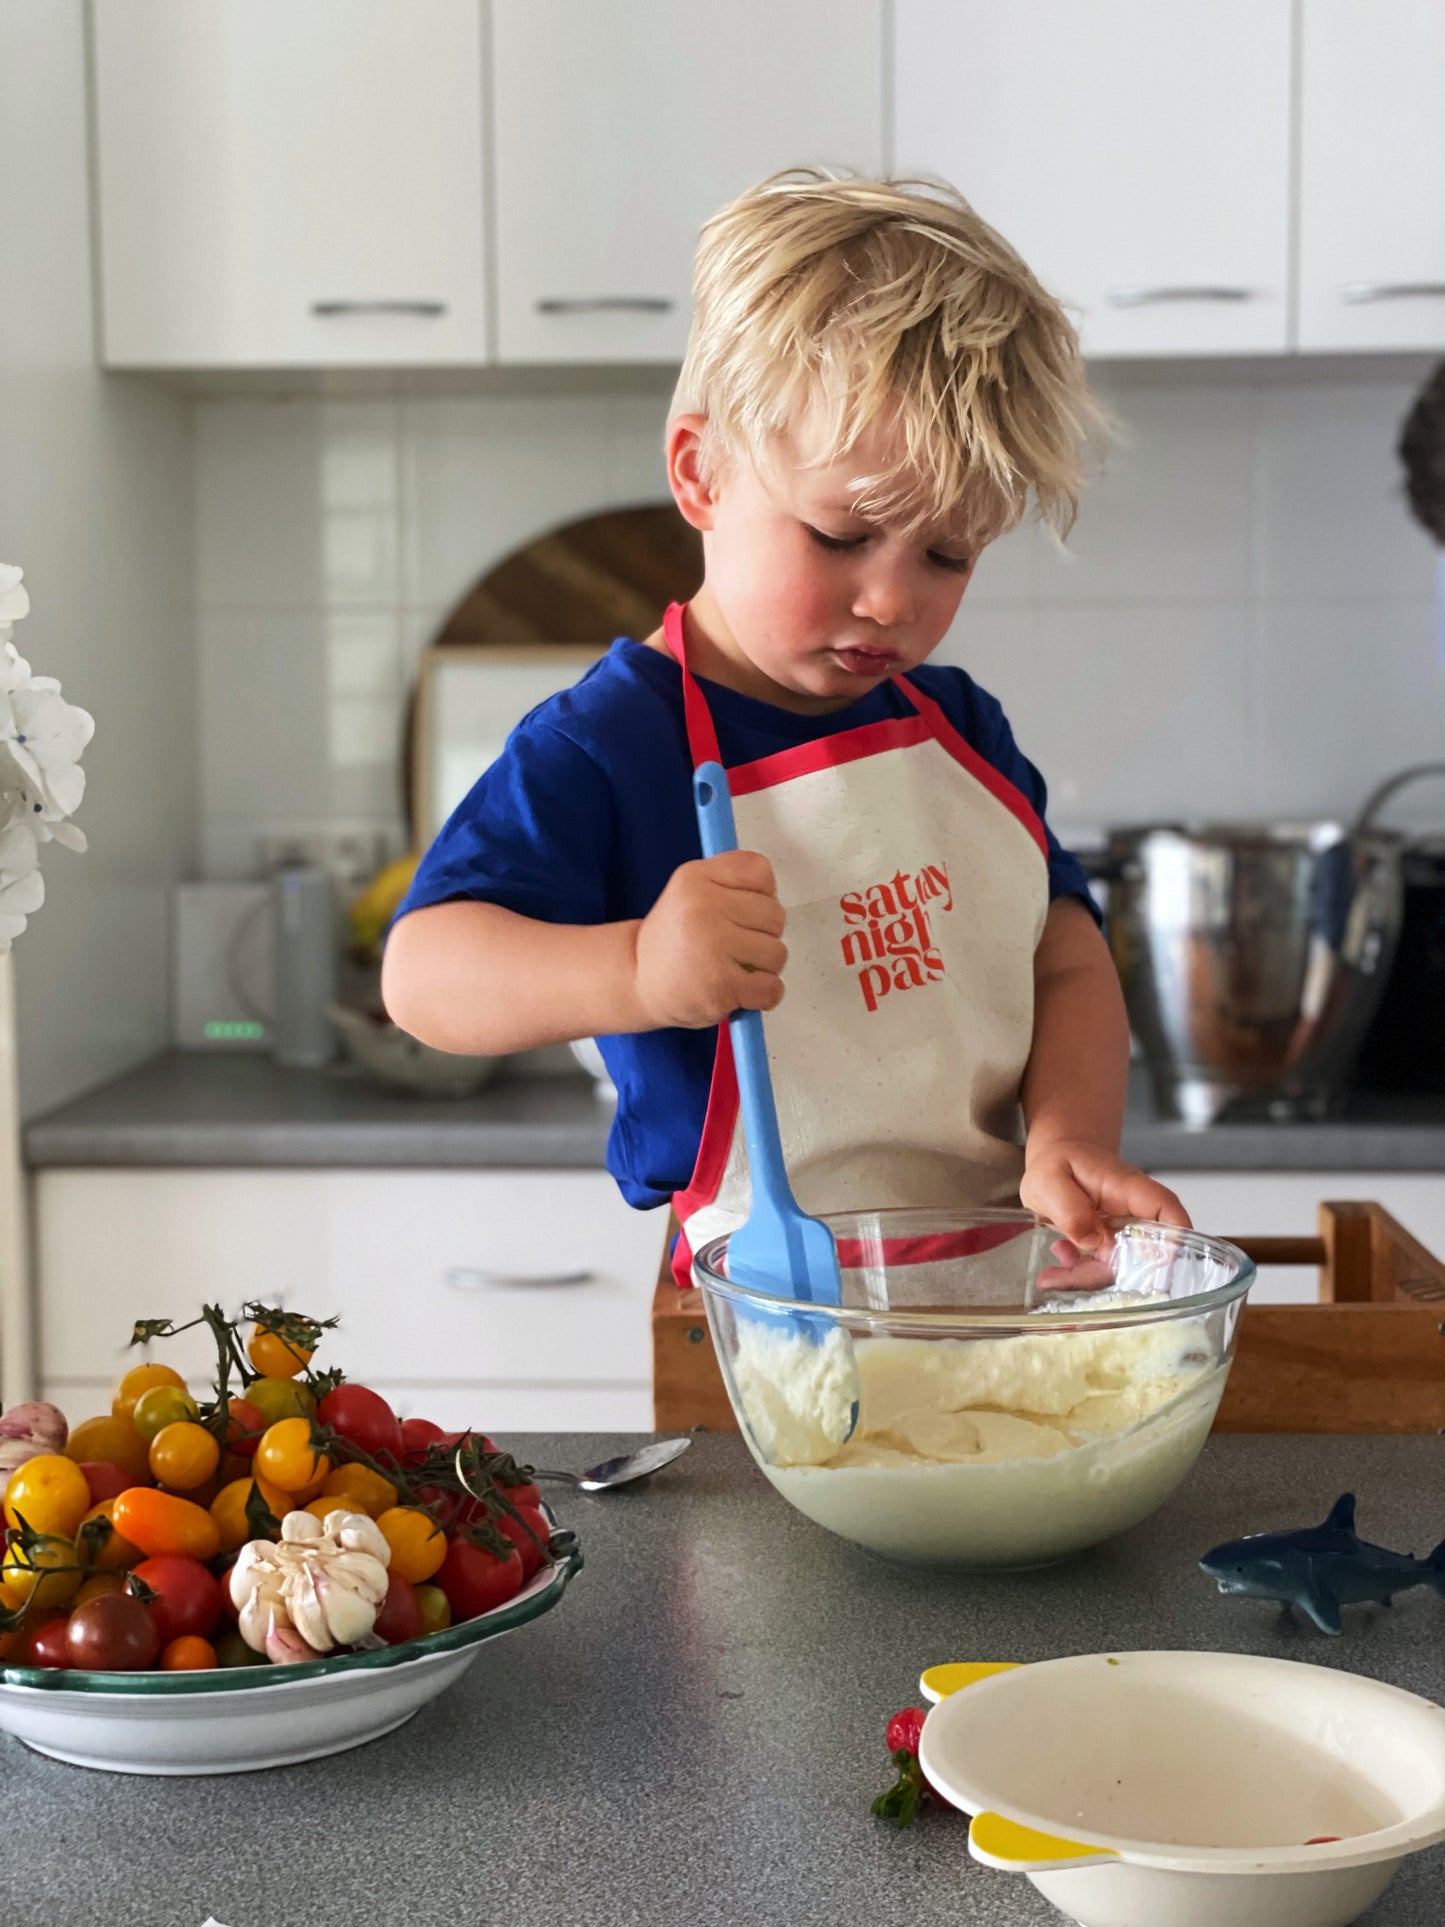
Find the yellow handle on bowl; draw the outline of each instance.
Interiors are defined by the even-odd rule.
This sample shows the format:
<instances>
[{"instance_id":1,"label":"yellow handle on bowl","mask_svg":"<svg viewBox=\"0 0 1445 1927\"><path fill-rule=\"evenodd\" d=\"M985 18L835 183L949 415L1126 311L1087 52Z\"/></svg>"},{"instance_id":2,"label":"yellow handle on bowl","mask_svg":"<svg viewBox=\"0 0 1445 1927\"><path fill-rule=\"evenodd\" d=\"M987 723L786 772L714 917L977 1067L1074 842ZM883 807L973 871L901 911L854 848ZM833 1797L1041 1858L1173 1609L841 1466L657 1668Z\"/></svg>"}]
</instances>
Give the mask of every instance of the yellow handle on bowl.
<instances>
[{"instance_id":1,"label":"yellow handle on bowl","mask_svg":"<svg viewBox=\"0 0 1445 1927\"><path fill-rule=\"evenodd\" d=\"M943 1664L929 1668L921 1676L920 1689L924 1697L934 1704L988 1677L1018 1669L1019 1662Z\"/></svg>"},{"instance_id":2,"label":"yellow handle on bowl","mask_svg":"<svg viewBox=\"0 0 1445 1927\"><path fill-rule=\"evenodd\" d=\"M1120 1857L1113 1849L1099 1848L1026 1827L996 1812L986 1811L972 1818L969 1833L969 1849L974 1858L987 1866L1010 1872L1058 1871Z\"/></svg>"}]
</instances>

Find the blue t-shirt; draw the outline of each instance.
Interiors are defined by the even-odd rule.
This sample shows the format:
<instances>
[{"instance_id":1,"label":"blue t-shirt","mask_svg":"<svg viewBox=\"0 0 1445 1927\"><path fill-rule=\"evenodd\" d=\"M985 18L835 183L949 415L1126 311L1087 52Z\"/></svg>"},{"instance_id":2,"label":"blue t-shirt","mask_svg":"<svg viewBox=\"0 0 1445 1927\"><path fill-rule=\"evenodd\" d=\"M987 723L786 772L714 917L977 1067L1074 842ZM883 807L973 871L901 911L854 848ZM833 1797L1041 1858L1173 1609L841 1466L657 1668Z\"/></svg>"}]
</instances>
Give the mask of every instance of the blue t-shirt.
<instances>
[{"instance_id":1,"label":"blue t-shirt","mask_svg":"<svg viewBox=\"0 0 1445 1927\"><path fill-rule=\"evenodd\" d=\"M619 639L575 687L541 704L518 725L498 760L481 776L427 851L398 915L457 898L488 901L528 918L581 926L645 917L678 866L700 858L680 671L672 658L630 639ZM619 1094L607 1163L628 1202L640 1208L661 1205L690 1182L703 1127L716 1045L716 1030L669 1029L597 1040ZM917 714L902 692L887 681L853 705L826 715L803 716L701 679L727 768L868 724ZM959 668L924 665L909 673L970 745L1022 793L1043 822L1047 789L1036 768L1020 753L1000 705ZM1089 898L1082 867L1048 832L1049 895Z\"/></svg>"}]
</instances>

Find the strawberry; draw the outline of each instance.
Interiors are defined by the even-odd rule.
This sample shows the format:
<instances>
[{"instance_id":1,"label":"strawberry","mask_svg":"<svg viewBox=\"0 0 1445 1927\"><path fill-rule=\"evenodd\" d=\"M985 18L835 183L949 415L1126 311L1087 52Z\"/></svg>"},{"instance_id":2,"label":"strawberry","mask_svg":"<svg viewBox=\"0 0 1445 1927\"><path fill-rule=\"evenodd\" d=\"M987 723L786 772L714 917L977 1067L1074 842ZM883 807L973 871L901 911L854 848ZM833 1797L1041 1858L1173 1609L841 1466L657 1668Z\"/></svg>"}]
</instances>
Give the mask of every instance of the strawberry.
<instances>
[{"instance_id":1,"label":"strawberry","mask_svg":"<svg viewBox=\"0 0 1445 1927\"><path fill-rule=\"evenodd\" d=\"M930 1791L917 1756L922 1728L926 1715L922 1709L908 1707L895 1714L889 1721L886 1734L887 1744L899 1776L893 1786L873 1802L872 1811L877 1816L893 1820L900 1829L911 1824Z\"/></svg>"}]
</instances>

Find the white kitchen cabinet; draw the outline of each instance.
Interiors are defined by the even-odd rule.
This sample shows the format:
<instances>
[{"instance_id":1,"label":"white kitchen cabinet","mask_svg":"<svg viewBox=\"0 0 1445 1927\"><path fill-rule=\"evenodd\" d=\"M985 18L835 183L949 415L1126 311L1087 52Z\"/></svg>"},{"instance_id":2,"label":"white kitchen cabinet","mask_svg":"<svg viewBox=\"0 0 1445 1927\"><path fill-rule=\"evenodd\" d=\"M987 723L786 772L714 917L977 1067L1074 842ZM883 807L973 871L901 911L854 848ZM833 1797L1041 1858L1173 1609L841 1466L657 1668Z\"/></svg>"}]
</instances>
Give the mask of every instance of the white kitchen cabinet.
<instances>
[{"instance_id":1,"label":"white kitchen cabinet","mask_svg":"<svg viewBox=\"0 0 1445 1927\"><path fill-rule=\"evenodd\" d=\"M92 0L98 245L103 360L111 367L392 364L482 361L486 356L481 0L106 0Z\"/></svg>"},{"instance_id":2,"label":"white kitchen cabinet","mask_svg":"<svg viewBox=\"0 0 1445 1927\"><path fill-rule=\"evenodd\" d=\"M1085 350L1108 357L1282 352L1287 344L1292 0L1220 0L1185 8L1144 0L1009 0L896 0L895 145L899 173L934 172L950 180L1019 251L1050 290L1078 311Z\"/></svg>"},{"instance_id":3,"label":"white kitchen cabinet","mask_svg":"<svg viewBox=\"0 0 1445 1927\"><path fill-rule=\"evenodd\" d=\"M1432 1253L1445 1256L1445 1177L1433 1174L1364 1172L1206 1172L1159 1170L1152 1173L1180 1197L1198 1230L1221 1237L1315 1236L1319 1203L1326 1201L1378 1202ZM1250 1296L1257 1302L1314 1302L1318 1294L1318 1271L1312 1267L1264 1266Z\"/></svg>"},{"instance_id":4,"label":"white kitchen cabinet","mask_svg":"<svg viewBox=\"0 0 1445 1927\"><path fill-rule=\"evenodd\" d=\"M1445 347L1445 6L1435 0L1302 0L1298 345L1303 349L1380 349L1438 351Z\"/></svg>"},{"instance_id":5,"label":"white kitchen cabinet","mask_svg":"<svg viewBox=\"0 0 1445 1927\"><path fill-rule=\"evenodd\" d=\"M232 1314L247 1300L276 1303L342 1322L320 1357L395 1399L402 1409L498 1429L651 1429L650 1309L664 1234L664 1216L627 1208L606 1172L125 1169L44 1169L34 1181L40 1388L74 1418L104 1409L126 1361L126 1340L136 1317L195 1318L202 1302L218 1302ZM152 1352L204 1383L214 1362L208 1333L158 1343Z\"/></svg>"},{"instance_id":6,"label":"white kitchen cabinet","mask_svg":"<svg viewBox=\"0 0 1445 1927\"><path fill-rule=\"evenodd\" d=\"M690 267L700 226L721 204L772 172L806 163L880 172L883 141L884 8L879 0L732 0L725 7L679 6L675 0L628 0L624 7L601 7L593 0L494 0L491 93L496 157L498 331L500 360L531 363L678 361L690 322Z\"/></svg>"}]
</instances>

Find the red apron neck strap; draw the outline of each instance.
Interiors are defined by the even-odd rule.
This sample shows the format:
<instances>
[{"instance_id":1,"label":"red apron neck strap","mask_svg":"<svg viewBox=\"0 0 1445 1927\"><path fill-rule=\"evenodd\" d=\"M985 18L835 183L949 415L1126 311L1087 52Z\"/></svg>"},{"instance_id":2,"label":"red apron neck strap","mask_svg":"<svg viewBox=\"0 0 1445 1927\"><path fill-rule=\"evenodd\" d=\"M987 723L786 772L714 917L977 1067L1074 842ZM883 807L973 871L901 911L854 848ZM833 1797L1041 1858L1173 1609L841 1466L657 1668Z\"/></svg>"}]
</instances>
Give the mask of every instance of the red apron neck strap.
<instances>
[{"instance_id":1,"label":"red apron neck strap","mask_svg":"<svg viewBox=\"0 0 1445 1927\"><path fill-rule=\"evenodd\" d=\"M722 759L715 729L705 697L687 664L683 604L674 602L665 611L663 621L664 639L679 665L682 679L686 726L690 753L695 767L709 761L721 763Z\"/></svg>"}]
</instances>

